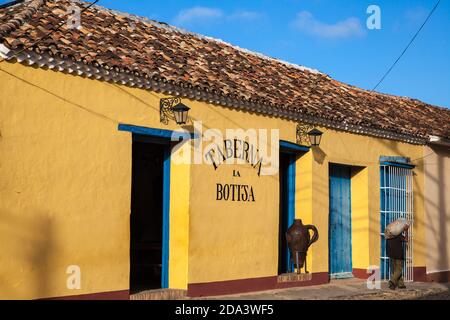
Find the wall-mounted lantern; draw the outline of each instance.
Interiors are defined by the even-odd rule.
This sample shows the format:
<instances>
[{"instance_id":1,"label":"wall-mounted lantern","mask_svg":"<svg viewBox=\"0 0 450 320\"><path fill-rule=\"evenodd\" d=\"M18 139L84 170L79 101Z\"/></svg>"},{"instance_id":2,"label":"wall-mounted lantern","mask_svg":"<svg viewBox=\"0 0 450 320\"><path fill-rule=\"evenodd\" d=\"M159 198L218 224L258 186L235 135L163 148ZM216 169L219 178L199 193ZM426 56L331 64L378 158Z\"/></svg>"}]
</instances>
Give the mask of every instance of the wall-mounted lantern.
<instances>
[{"instance_id":1,"label":"wall-mounted lantern","mask_svg":"<svg viewBox=\"0 0 450 320\"><path fill-rule=\"evenodd\" d=\"M310 145L313 147L319 146L320 144L323 133L319 130L315 128L308 132L309 139L310 141Z\"/></svg>"},{"instance_id":2,"label":"wall-mounted lantern","mask_svg":"<svg viewBox=\"0 0 450 320\"><path fill-rule=\"evenodd\" d=\"M308 142L311 147L316 147L320 145L321 140L323 133L319 130L308 124L297 124L296 132L297 144L303 145L307 145L308 144Z\"/></svg>"},{"instance_id":3,"label":"wall-mounted lantern","mask_svg":"<svg viewBox=\"0 0 450 320\"><path fill-rule=\"evenodd\" d=\"M182 103L180 98L174 97L170 98L162 98L160 101L160 123L168 124L168 119L173 119L179 125L185 124L187 123L189 107L188 107Z\"/></svg>"}]
</instances>

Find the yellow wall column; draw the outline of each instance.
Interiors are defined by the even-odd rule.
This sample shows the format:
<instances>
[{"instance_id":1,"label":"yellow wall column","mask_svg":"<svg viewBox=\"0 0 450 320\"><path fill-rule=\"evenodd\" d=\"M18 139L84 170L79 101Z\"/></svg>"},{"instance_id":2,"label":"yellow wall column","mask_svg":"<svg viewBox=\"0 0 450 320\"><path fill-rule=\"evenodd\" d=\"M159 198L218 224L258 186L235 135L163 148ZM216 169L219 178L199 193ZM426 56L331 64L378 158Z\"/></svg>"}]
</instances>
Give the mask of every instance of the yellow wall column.
<instances>
[{"instance_id":1,"label":"yellow wall column","mask_svg":"<svg viewBox=\"0 0 450 320\"><path fill-rule=\"evenodd\" d=\"M189 240L189 227L190 183L190 164L177 164L171 161L170 194L170 221L169 250L169 288L176 289L187 289L188 277L188 262Z\"/></svg>"},{"instance_id":2,"label":"yellow wall column","mask_svg":"<svg viewBox=\"0 0 450 320\"><path fill-rule=\"evenodd\" d=\"M426 263L427 273L442 273L450 270L450 149L443 146L426 146L424 150L423 164L425 173L425 204L426 218L425 229L427 242L426 246L417 249L426 252Z\"/></svg>"},{"instance_id":3,"label":"yellow wall column","mask_svg":"<svg viewBox=\"0 0 450 320\"><path fill-rule=\"evenodd\" d=\"M419 159L415 164L416 166L413 170L413 186L414 200L413 204L414 216L414 229L413 227L414 246L413 251L414 267L426 267L427 240L425 236L427 223L425 220L425 194L423 186L425 184L423 159Z\"/></svg>"},{"instance_id":4,"label":"yellow wall column","mask_svg":"<svg viewBox=\"0 0 450 320\"><path fill-rule=\"evenodd\" d=\"M295 206L295 219L302 219L303 224L313 224L313 181L312 158L313 156L311 151L298 157L296 164L296 183ZM308 251L307 260L308 271L314 272L313 259L313 246L311 246Z\"/></svg>"},{"instance_id":5,"label":"yellow wall column","mask_svg":"<svg viewBox=\"0 0 450 320\"><path fill-rule=\"evenodd\" d=\"M319 240L311 246L312 252L312 264L314 267L313 273L324 272L328 272L329 256L329 243L328 239L329 221L329 185L328 162L323 147L315 147L311 149L312 157L312 186L313 190L312 199L312 224L316 226L319 232Z\"/></svg>"},{"instance_id":6,"label":"yellow wall column","mask_svg":"<svg viewBox=\"0 0 450 320\"><path fill-rule=\"evenodd\" d=\"M352 167L351 188L351 212L352 234L352 265L353 269L366 269L369 265L369 252L370 248L369 241L369 224L370 220L369 213L369 170L366 168L362 168Z\"/></svg>"}]
</instances>

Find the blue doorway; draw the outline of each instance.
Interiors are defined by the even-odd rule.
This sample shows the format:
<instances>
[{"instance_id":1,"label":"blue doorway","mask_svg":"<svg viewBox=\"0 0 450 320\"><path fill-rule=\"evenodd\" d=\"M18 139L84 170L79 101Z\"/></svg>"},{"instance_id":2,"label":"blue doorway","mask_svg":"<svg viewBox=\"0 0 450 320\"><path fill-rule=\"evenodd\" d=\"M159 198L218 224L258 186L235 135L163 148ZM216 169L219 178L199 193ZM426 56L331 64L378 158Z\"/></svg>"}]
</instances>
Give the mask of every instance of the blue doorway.
<instances>
[{"instance_id":1,"label":"blue doorway","mask_svg":"<svg viewBox=\"0 0 450 320\"><path fill-rule=\"evenodd\" d=\"M285 234L289 227L293 224L295 217L296 169L296 161L301 155L309 151L309 147L296 144L288 141L280 140L279 169L279 232L278 265L278 274L290 273L294 271L294 266L290 260L290 254Z\"/></svg>"},{"instance_id":2,"label":"blue doorway","mask_svg":"<svg viewBox=\"0 0 450 320\"><path fill-rule=\"evenodd\" d=\"M119 131L127 131L132 133L132 163L130 229L130 292L137 292L152 289L168 288L169 271L169 212L171 144L172 131L120 124Z\"/></svg>"},{"instance_id":3,"label":"blue doorway","mask_svg":"<svg viewBox=\"0 0 450 320\"><path fill-rule=\"evenodd\" d=\"M347 278L352 277L352 249L351 236L352 232L351 225L351 167L349 166L330 164L329 169L329 272L331 278Z\"/></svg>"},{"instance_id":4,"label":"blue doorway","mask_svg":"<svg viewBox=\"0 0 450 320\"><path fill-rule=\"evenodd\" d=\"M281 152L279 165L280 199L279 228L279 249L278 274L281 274L293 272L293 266L290 262L290 254L285 234L289 227L293 224L295 217L295 172L296 154Z\"/></svg>"},{"instance_id":5,"label":"blue doorway","mask_svg":"<svg viewBox=\"0 0 450 320\"><path fill-rule=\"evenodd\" d=\"M152 289L168 288L168 229L169 223L168 214L168 198L169 190L168 179L170 175L170 150L168 145L161 143L153 143L148 137L134 134L132 148L132 181L130 227L130 291L135 292Z\"/></svg>"}]
</instances>

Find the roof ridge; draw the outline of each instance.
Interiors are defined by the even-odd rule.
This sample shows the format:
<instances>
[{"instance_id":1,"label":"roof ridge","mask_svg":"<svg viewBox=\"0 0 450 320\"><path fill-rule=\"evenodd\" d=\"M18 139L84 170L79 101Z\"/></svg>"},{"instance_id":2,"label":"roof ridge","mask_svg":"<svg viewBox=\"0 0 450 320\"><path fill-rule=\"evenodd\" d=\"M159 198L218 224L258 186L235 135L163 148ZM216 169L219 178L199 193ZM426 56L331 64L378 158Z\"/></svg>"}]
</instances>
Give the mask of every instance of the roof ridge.
<instances>
[{"instance_id":1,"label":"roof ridge","mask_svg":"<svg viewBox=\"0 0 450 320\"><path fill-rule=\"evenodd\" d=\"M413 97L399 95L377 91L373 91L369 89L362 88L339 80L334 79L336 78L330 78L334 81L339 83L339 84L356 91L376 97L392 98L401 100L407 102L417 102L421 104L426 106L443 110L450 113L450 109L444 106L441 106L429 103Z\"/></svg>"},{"instance_id":2,"label":"roof ridge","mask_svg":"<svg viewBox=\"0 0 450 320\"><path fill-rule=\"evenodd\" d=\"M0 39L5 37L14 31L19 28L29 19L45 4L46 0L24 0L26 1L15 4L11 7L15 6L24 5L24 9L17 13L7 22L1 25L0 26Z\"/></svg>"},{"instance_id":3,"label":"roof ridge","mask_svg":"<svg viewBox=\"0 0 450 320\"><path fill-rule=\"evenodd\" d=\"M195 36L200 39L205 39L205 40L223 44L236 50L259 58L280 63L288 67L292 67L301 71L308 71L316 74L320 74L340 83L371 95L375 95L411 101L417 101L425 105L442 109L448 111L449 109L445 107L431 104L423 101L419 99L406 96L401 96L393 94L376 91L372 91L368 89L361 88L351 84L337 80L326 73L318 70L280 59L271 57L261 53L244 48L238 46L220 39L189 31L185 29L174 26L167 23L158 21L142 16L108 8L98 5L92 5L97 9L106 11L115 14L121 15L130 19L143 23L147 23L153 26L173 32L177 32L182 34ZM87 3L83 0L68 0L70 1L82 3Z\"/></svg>"},{"instance_id":4,"label":"roof ridge","mask_svg":"<svg viewBox=\"0 0 450 320\"><path fill-rule=\"evenodd\" d=\"M301 71L307 71L316 74L328 75L316 69L311 68L290 62L280 59L271 57L261 53L246 49L217 38L207 36L178 27L171 25L167 23L154 20L146 17L117 10L111 9L98 5L93 5L92 7L109 12L115 14L121 15L128 18L142 23L146 23L158 28L186 35L190 35L198 38L217 43L223 44L236 50L243 53L254 56L258 58L276 62L284 65L288 67L292 67L297 69ZM83 3L88 3L83 0L70 0L68 1Z\"/></svg>"}]
</instances>

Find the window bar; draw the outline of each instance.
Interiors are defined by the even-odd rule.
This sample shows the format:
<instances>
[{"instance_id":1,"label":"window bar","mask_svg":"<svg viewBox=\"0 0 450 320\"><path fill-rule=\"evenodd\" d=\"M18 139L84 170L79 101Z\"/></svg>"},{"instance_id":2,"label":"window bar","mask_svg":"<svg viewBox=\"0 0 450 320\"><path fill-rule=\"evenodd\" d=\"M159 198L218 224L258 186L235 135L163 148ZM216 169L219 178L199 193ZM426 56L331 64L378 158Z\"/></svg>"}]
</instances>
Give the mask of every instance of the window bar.
<instances>
[{"instance_id":1,"label":"window bar","mask_svg":"<svg viewBox=\"0 0 450 320\"><path fill-rule=\"evenodd\" d=\"M380 221L381 225L381 236L382 246L381 257L382 279L389 279L391 269L390 262L387 256L384 230L387 225L393 221L400 218L407 219L410 223L409 238L405 250L404 273L405 281L413 281L413 254L414 250L413 245L414 232L413 231L414 227L413 194L413 173L411 169L394 166L382 165L379 172L382 174L381 185L381 193L384 198L382 204L383 216Z\"/></svg>"}]
</instances>

